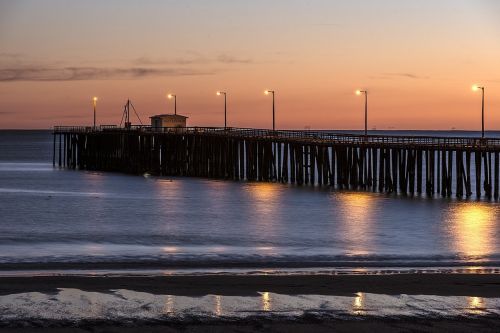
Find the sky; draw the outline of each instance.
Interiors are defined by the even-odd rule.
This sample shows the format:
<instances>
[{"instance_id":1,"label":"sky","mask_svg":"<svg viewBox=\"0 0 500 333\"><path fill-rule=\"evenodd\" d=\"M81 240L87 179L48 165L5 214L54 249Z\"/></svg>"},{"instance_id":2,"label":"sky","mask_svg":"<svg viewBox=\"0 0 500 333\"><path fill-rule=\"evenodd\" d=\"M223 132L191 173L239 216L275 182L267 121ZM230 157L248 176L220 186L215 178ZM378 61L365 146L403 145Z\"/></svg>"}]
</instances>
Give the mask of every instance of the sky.
<instances>
[{"instance_id":1,"label":"sky","mask_svg":"<svg viewBox=\"0 0 500 333\"><path fill-rule=\"evenodd\" d=\"M97 95L97 124L119 124L125 102L130 97L144 124L153 114L173 113L173 102L165 97L169 93L177 94L177 112L188 117L188 126L223 126L223 98L215 95L217 90L227 91L228 104L228 126L267 128L272 127L272 99L262 93L268 88L276 91L276 128L281 129L362 129L364 125L364 99L354 94L356 88L369 91L369 129L452 129L479 130L481 126L481 94L470 89L475 82L485 86L486 128L500 130L500 0L423 0L415 1L377 0L338 1L330 0L267 0L237 1L233 0L135 1L0 0L0 128L50 128L55 125L91 125L93 120L92 97Z\"/></svg>"}]
</instances>

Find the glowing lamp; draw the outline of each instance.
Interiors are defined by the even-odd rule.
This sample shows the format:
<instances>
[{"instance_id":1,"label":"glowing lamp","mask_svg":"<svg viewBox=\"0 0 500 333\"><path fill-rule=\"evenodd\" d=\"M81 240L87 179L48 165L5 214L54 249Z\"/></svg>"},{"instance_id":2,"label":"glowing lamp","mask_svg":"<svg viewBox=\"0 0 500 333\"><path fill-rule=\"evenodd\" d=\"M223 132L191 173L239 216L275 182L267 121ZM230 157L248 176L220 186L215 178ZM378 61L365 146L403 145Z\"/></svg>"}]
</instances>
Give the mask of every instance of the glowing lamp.
<instances>
[{"instance_id":1,"label":"glowing lamp","mask_svg":"<svg viewBox=\"0 0 500 333\"><path fill-rule=\"evenodd\" d=\"M478 85L473 85L472 88L473 91L480 91L478 90L482 89L484 88Z\"/></svg>"}]
</instances>

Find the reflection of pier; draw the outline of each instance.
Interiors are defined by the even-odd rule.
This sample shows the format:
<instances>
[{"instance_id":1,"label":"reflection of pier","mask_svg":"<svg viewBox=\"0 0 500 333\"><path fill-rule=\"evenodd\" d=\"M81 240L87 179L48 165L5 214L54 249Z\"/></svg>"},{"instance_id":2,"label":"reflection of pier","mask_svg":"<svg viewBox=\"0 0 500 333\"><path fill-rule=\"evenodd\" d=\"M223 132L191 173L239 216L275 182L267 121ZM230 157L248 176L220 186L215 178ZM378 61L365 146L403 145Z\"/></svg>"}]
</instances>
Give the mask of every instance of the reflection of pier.
<instances>
[{"instance_id":1,"label":"reflection of pier","mask_svg":"<svg viewBox=\"0 0 500 333\"><path fill-rule=\"evenodd\" d=\"M97 129L86 127L54 127L54 166L58 160L58 166L90 170L117 171L141 174L146 172L157 175L191 176L256 181L274 181L300 185L311 184L334 186L340 189L354 189L378 191L388 193L419 194L451 196L453 191L457 197L485 194L489 198L499 199L500 139L490 139L447 137L394 136L334 134L320 131L280 131L232 128L155 128L143 126L125 129L104 126Z\"/></svg>"}]
</instances>

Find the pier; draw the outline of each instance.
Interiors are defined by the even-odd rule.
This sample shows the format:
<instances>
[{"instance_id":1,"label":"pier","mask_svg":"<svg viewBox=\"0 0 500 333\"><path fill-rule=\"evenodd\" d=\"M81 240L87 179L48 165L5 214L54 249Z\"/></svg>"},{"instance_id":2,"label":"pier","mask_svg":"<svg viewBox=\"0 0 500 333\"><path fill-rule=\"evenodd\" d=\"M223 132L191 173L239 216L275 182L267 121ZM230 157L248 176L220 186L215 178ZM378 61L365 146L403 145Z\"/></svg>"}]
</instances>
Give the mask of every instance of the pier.
<instances>
[{"instance_id":1,"label":"pier","mask_svg":"<svg viewBox=\"0 0 500 333\"><path fill-rule=\"evenodd\" d=\"M89 127L71 127L55 126L53 133L53 165L65 168L171 176L202 177L219 179L288 183L298 185L327 186L339 189L360 190L407 195L420 195L465 198L483 196L490 200L499 200L500 160L500 139L486 138L368 135L334 134L324 131L267 130L261 129L197 127L175 128L161 128L145 126L132 126L128 129L111 126Z\"/></svg>"}]
</instances>

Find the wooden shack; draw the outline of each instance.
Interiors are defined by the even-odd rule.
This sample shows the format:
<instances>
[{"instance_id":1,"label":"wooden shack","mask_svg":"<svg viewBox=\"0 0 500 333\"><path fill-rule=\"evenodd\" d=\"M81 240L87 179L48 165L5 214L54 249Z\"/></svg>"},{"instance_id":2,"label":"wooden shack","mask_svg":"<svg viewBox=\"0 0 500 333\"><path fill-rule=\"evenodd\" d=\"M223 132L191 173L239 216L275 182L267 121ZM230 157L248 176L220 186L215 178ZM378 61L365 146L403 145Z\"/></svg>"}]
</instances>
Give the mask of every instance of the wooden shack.
<instances>
[{"instance_id":1,"label":"wooden shack","mask_svg":"<svg viewBox=\"0 0 500 333\"><path fill-rule=\"evenodd\" d=\"M151 127L154 128L161 128L165 127L178 128L182 128L186 127L186 123L188 117L176 114L159 114L161 115L157 115L150 117L151 121Z\"/></svg>"}]
</instances>

